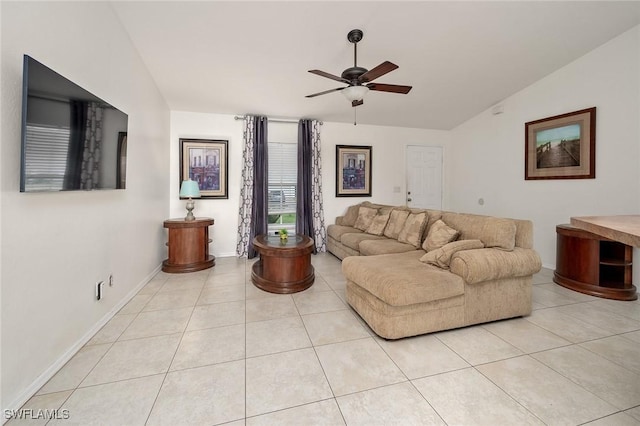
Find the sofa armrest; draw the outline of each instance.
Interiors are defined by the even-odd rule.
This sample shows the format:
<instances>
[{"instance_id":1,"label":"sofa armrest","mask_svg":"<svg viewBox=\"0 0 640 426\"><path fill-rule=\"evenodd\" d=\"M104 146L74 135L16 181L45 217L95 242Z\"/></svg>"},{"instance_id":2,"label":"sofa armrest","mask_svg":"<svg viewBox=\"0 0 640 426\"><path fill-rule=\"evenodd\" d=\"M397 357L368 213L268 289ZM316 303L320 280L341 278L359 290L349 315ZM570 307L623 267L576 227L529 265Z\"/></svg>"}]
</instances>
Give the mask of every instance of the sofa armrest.
<instances>
[{"instance_id":1,"label":"sofa armrest","mask_svg":"<svg viewBox=\"0 0 640 426\"><path fill-rule=\"evenodd\" d=\"M344 225L344 223L343 222L345 217L343 216L338 216L337 218L336 216L335 224L338 225Z\"/></svg>"},{"instance_id":2,"label":"sofa armrest","mask_svg":"<svg viewBox=\"0 0 640 426\"><path fill-rule=\"evenodd\" d=\"M540 257L535 250L517 247L512 251L505 251L492 248L488 248L460 251L453 256L450 265L450 271L461 277L468 284L472 284L492 280L511 277L521 277L531 275L539 271L542 265Z\"/></svg>"}]
</instances>

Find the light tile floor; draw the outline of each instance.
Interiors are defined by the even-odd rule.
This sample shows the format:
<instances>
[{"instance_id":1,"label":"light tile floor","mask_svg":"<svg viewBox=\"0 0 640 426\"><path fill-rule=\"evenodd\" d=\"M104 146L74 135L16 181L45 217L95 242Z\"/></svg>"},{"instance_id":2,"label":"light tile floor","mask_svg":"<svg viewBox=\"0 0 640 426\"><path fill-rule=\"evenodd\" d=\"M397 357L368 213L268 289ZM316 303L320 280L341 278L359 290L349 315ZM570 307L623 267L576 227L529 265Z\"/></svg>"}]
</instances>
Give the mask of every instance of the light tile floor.
<instances>
[{"instance_id":1,"label":"light tile floor","mask_svg":"<svg viewBox=\"0 0 640 426\"><path fill-rule=\"evenodd\" d=\"M295 295L274 295L259 290L250 283L250 262L234 258L219 258L214 269L187 274L158 274L23 407L29 409L66 409L70 419L52 420L47 424L164 425L302 425L380 425L384 424L493 425L640 425L640 303L605 300L570 291L553 283L551 270L543 270L534 277L534 313L530 316L394 341L379 339L345 303L345 282L340 270L340 260L326 253L311 258L317 272L314 286Z\"/></svg>"}]
</instances>

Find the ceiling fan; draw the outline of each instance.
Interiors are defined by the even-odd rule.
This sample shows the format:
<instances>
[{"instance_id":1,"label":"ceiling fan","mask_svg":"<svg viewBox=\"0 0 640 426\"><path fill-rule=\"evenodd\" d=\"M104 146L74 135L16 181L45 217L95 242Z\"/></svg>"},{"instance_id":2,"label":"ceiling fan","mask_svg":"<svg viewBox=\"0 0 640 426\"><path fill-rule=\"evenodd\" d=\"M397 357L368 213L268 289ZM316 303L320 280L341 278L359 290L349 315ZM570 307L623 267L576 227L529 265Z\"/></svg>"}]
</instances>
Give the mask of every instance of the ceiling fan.
<instances>
[{"instance_id":1,"label":"ceiling fan","mask_svg":"<svg viewBox=\"0 0 640 426\"><path fill-rule=\"evenodd\" d=\"M354 66L346 69L342 73L340 77L320 70L309 70L309 72L317 75L348 84L348 86L328 90L305 96L309 98L338 91L342 91L346 98L351 101L353 108L363 104L363 97L369 90L385 92L407 94L412 88L412 86L373 83L372 81L398 68L398 66L388 61L384 62L370 70L357 66L357 43L363 39L363 32L357 28L349 32L347 36L348 41L354 44Z\"/></svg>"}]
</instances>

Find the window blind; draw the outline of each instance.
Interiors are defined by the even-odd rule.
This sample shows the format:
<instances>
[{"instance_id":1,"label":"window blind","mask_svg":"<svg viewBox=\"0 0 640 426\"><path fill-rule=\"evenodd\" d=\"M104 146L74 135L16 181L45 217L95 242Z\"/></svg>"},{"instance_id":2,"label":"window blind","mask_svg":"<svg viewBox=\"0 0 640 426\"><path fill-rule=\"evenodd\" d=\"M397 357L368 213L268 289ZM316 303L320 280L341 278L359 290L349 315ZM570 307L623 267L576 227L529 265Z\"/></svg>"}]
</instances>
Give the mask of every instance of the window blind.
<instances>
[{"instance_id":1,"label":"window blind","mask_svg":"<svg viewBox=\"0 0 640 426\"><path fill-rule=\"evenodd\" d=\"M269 230L285 228L295 230L295 216L297 200L297 144L293 143L268 142L268 200Z\"/></svg>"}]
</instances>

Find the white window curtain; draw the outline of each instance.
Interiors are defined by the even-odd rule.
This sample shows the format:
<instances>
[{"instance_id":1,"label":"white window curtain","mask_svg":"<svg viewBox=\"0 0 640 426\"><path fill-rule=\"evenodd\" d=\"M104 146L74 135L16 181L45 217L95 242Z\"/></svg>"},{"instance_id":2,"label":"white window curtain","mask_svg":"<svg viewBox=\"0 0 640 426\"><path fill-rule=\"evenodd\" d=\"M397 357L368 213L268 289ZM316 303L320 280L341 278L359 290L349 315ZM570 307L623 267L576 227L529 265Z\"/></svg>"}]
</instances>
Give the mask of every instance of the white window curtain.
<instances>
[{"instance_id":1,"label":"white window curtain","mask_svg":"<svg viewBox=\"0 0 640 426\"><path fill-rule=\"evenodd\" d=\"M241 178L239 216L238 235L236 251L237 256L242 257L247 256L249 247L249 243L251 228L253 202L254 168L253 160L254 156L254 122L255 118L252 116L246 116L244 120L243 143L244 141L243 152L243 164Z\"/></svg>"},{"instance_id":2,"label":"white window curtain","mask_svg":"<svg viewBox=\"0 0 640 426\"><path fill-rule=\"evenodd\" d=\"M313 204L312 209L315 237L314 239L317 252L326 252L326 231L324 219L324 215L322 191L322 166L321 155L320 122L312 119L311 124L312 150L312 200Z\"/></svg>"},{"instance_id":3,"label":"white window curtain","mask_svg":"<svg viewBox=\"0 0 640 426\"><path fill-rule=\"evenodd\" d=\"M324 225L324 209L322 201L322 159L320 155L320 122L317 120L311 120L311 144L312 148L311 163L313 166L311 169L311 178L312 182L311 191L311 196L313 203L312 211L313 213L313 228L315 232L316 251L321 252L327 252L327 231Z\"/></svg>"}]
</instances>

